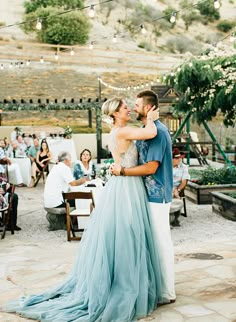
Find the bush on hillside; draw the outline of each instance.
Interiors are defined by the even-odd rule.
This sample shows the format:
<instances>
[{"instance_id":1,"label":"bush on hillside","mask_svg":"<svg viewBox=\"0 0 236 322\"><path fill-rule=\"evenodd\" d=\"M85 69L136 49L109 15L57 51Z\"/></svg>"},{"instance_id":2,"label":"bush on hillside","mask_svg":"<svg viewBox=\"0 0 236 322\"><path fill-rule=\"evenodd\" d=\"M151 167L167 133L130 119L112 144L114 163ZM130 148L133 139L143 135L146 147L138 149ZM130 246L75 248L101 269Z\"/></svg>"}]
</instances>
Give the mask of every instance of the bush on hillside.
<instances>
[{"instance_id":1,"label":"bush on hillside","mask_svg":"<svg viewBox=\"0 0 236 322\"><path fill-rule=\"evenodd\" d=\"M201 15L202 15L206 18L205 20L205 24L209 23L208 22L208 21L212 22L220 19L220 14L219 10L214 7L214 1L210 0L206 1L203 2L199 3L198 3L197 7Z\"/></svg>"},{"instance_id":2,"label":"bush on hillside","mask_svg":"<svg viewBox=\"0 0 236 322\"><path fill-rule=\"evenodd\" d=\"M83 7L84 3L83 2L85 1L81 0L30 0L24 2L25 12L27 14L28 14L35 11L40 8L44 8L52 6L53 7L61 7L65 9L65 10L72 9L78 9Z\"/></svg>"},{"instance_id":3,"label":"bush on hillside","mask_svg":"<svg viewBox=\"0 0 236 322\"><path fill-rule=\"evenodd\" d=\"M178 36L170 38L166 43L166 46L170 52L175 53L179 53L181 54L186 52L190 52L194 54L199 54L201 48L199 48L199 44L194 40L189 39L189 38L184 36L178 35Z\"/></svg>"},{"instance_id":4,"label":"bush on hillside","mask_svg":"<svg viewBox=\"0 0 236 322\"><path fill-rule=\"evenodd\" d=\"M226 33L234 28L234 23L230 21L226 20L224 20L220 22L217 25L217 29L221 31Z\"/></svg>"},{"instance_id":5,"label":"bush on hillside","mask_svg":"<svg viewBox=\"0 0 236 322\"><path fill-rule=\"evenodd\" d=\"M42 42L46 43L66 45L85 44L88 39L90 27L90 22L85 15L82 14L82 12L72 12L65 15L56 15L62 11L51 7L41 8L34 12L27 15L25 20L29 20L29 22L21 26L26 33L37 32L37 39ZM42 20L42 30L38 31L35 27L37 17L40 17Z\"/></svg>"}]
</instances>

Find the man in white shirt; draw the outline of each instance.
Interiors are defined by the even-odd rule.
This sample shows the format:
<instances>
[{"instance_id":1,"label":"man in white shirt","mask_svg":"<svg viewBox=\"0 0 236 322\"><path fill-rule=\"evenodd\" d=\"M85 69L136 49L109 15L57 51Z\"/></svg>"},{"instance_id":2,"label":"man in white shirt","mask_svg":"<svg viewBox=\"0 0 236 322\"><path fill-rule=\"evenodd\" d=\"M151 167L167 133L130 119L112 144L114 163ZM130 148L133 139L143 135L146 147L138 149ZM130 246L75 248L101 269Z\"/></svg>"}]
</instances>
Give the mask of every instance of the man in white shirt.
<instances>
[{"instance_id":1,"label":"man in white shirt","mask_svg":"<svg viewBox=\"0 0 236 322\"><path fill-rule=\"evenodd\" d=\"M71 155L67 152L62 151L58 156L58 164L53 167L49 173L46 180L44 192L44 208L60 208L65 206L62 194L62 192L68 192L71 185L72 186L76 186L85 183L86 179L82 178L75 180L72 174L71 167Z\"/></svg>"}]
</instances>

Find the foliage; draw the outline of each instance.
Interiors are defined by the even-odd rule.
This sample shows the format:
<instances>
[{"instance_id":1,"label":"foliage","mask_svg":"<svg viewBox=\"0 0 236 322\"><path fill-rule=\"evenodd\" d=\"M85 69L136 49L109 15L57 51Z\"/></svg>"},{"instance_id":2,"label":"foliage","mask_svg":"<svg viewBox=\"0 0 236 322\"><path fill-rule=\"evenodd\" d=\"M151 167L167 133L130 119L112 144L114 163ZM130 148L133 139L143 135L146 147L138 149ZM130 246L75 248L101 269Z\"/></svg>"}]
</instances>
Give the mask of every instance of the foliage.
<instances>
[{"instance_id":1,"label":"foliage","mask_svg":"<svg viewBox=\"0 0 236 322\"><path fill-rule=\"evenodd\" d=\"M221 45L207 53L199 57L190 57L183 63L168 75L163 78L166 84L172 87L178 92L183 93L183 95L175 105L175 114L184 114L191 112L193 116L193 120L196 120L200 124L205 121L209 121L217 115L218 111L222 113L224 117L223 123L227 126L235 126L236 118L236 50L230 47L224 47Z\"/></svg>"},{"instance_id":2,"label":"foliage","mask_svg":"<svg viewBox=\"0 0 236 322\"><path fill-rule=\"evenodd\" d=\"M206 24L207 22L208 21L212 22L215 20L219 20L220 18L220 14L219 10L214 7L214 1L210 0L206 1L198 3L197 7L201 14L202 15L205 17L206 17Z\"/></svg>"},{"instance_id":3,"label":"foliage","mask_svg":"<svg viewBox=\"0 0 236 322\"><path fill-rule=\"evenodd\" d=\"M199 54L200 48L197 42L188 38L188 37L180 35L178 35L176 36L171 38L166 42L166 46L169 50L170 52L175 53L184 53L187 51L188 51L194 54Z\"/></svg>"},{"instance_id":4,"label":"foliage","mask_svg":"<svg viewBox=\"0 0 236 322\"><path fill-rule=\"evenodd\" d=\"M100 168L100 176L106 179L107 180L109 179L111 175L110 168L110 167L112 163L113 165L114 161L113 159L108 159L104 161Z\"/></svg>"},{"instance_id":5,"label":"foliage","mask_svg":"<svg viewBox=\"0 0 236 322\"><path fill-rule=\"evenodd\" d=\"M73 133L72 128L68 125L67 125L64 130L64 136L67 137L71 137L72 133Z\"/></svg>"},{"instance_id":6,"label":"foliage","mask_svg":"<svg viewBox=\"0 0 236 322\"><path fill-rule=\"evenodd\" d=\"M236 192L232 191L233 192L221 192L224 194L232 198L236 199Z\"/></svg>"},{"instance_id":7,"label":"foliage","mask_svg":"<svg viewBox=\"0 0 236 322\"><path fill-rule=\"evenodd\" d=\"M23 30L27 33L37 32L37 40L46 43L67 45L84 44L87 42L91 26L89 21L83 11L71 12L66 14L60 15L64 10L60 8L49 7L44 8L39 8L35 11L25 15L25 21L29 21L22 25ZM42 30L36 30L36 21L38 17L42 20Z\"/></svg>"},{"instance_id":8,"label":"foliage","mask_svg":"<svg viewBox=\"0 0 236 322\"><path fill-rule=\"evenodd\" d=\"M24 2L25 12L27 14L33 12L40 8L53 7L62 7L66 10L71 9L78 9L82 8L84 4L82 0L30 0Z\"/></svg>"},{"instance_id":9,"label":"foliage","mask_svg":"<svg viewBox=\"0 0 236 322\"><path fill-rule=\"evenodd\" d=\"M33 111L40 110L38 111L57 110L83 110L96 109L96 110L100 108L101 103L97 102L83 102L85 103L66 104L68 103L60 104L56 103L42 104L37 104L31 103L33 104L21 103L0 103L0 108L4 111L24 111L22 110L29 111Z\"/></svg>"},{"instance_id":10,"label":"foliage","mask_svg":"<svg viewBox=\"0 0 236 322\"><path fill-rule=\"evenodd\" d=\"M202 185L206 185L225 184L236 184L236 167L225 167L218 169L210 167L206 168L208 169L202 170L200 172L200 177L198 181L198 184Z\"/></svg>"},{"instance_id":11,"label":"foliage","mask_svg":"<svg viewBox=\"0 0 236 322\"><path fill-rule=\"evenodd\" d=\"M217 25L217 29L221 31L226 33L233 29L234 27L234 22L228 21L229 20L224 20L220 22Z\"/></svg>"},{"instance_id":12,"label":"foliage","mask_svg":"<svg viewBox=\"0 0 236 322\"><path fill-rule=\"evenodd\" d=\"M225 142L225 150L226 152L233 151L233 147L234 143L233 139L229 137L226 137Z\"/></svg>"},{"instance_id":13,"label":"foliage","mask_svg":"<svg viewBox=\"0 0 236 322\"><path fill-rule=\"evenodd\" d=\"M185 24L185 28L187 31L189 27L194 21L198 21L201 20L201 17L195 7L191 7L192 3L192 1L188 0L181 0L180 3L180 7L182 8L186 8L186 7L190 8L187 10L183 10L182 13L181 17L183 20Z\"/></svg>"}]
</instances>

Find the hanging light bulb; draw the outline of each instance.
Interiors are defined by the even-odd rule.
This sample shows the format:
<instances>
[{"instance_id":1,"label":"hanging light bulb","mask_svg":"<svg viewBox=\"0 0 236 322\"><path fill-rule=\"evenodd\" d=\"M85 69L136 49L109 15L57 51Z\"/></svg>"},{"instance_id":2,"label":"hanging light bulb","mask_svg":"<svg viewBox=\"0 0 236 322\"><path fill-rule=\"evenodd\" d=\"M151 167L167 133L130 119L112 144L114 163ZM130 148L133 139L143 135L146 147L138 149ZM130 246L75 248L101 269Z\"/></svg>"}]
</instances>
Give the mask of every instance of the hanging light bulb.
<instances>
[{"instance_id":1,"label":"hanging light bulb","mask_svg":"<svg viewBox=\"0 0 236 322\"><path fill-rule=\"evenodd\" d=\"M219 9L221 5L219 1L218 0L214 0L214 7L215 9Z\"/></svg>"},{"instance_id":2,"label":"hanging light bulb","mask_svg":"<svg viewBox=\"0 0 236 322\"><path fill-rule=\"evenodd\" d=\"M26 65L29 66L30 64L30 60L27 60Z\"/></svg>"},{"instance_id":3,"label":"hanging light bulb","mask_svg":"<svg viewBox=\"0 0 236 322\"><path fill-rule=\"evenodd\" d=\"M92 40L89 46L89 49L92 50L93 48L93 46L94 42Z\"/></svg>"},{"instance_id":4,"label":"hanging light bulb","mask_svg":"<svg viewBox=\"0 0 236 322\"><path fill-rule=\"evenodd\" d=\"M2 71L4 69L4 65L2 63L0 68L1 68Z\"/></svg>"},{"instance_id":5,"label":"hanging light bulb","mask_svg":"<svg viewBox=\"0 0 236 322\"><path fill-rule=\"evenodd\" d=\"M147 31L146 30L143 24L140 25L141 31L141 32L144 36L145 35Z\"/></svg>"},{"instance_id":6,"label":"hanging light bulb","mask_svg":"<svg viewBox=\"0 0 236 322\"><path fill-rule=\"evenodd\" d=\"M9 66L10 70L11 69L14 67L12 61Z\"/></svg>"},{"instance_id":7,"label":"hanging light bulb","mask_svg":"<svg viewBox=\"0 0 236 322\"><path fill-rule=\"evenodd\" d=\"M235 35L236 34L232 33L231 32L230 39L229 38L230 42L234 42L235 40Z\"/></svg>"},{"instance_id":8,"label":"hanging light bulb","mask_svg":"<svg viewBox=\"0 0 236 322\"><path fill-rule=\"evenodd\" d=\"M71 56L74 56L75 53L73 48L72 46L70 53Z\"/></svg>"},{"instance_id":9,"label":"hanging light bulb","mask_svg":"<svg viewBox=\"0 0 236 322\"><path fill-rule=\"evenodd\" d=\"M40 58L40 63L43 64L44 63L44 59L42 55Z\"/></svg>"},{"instance_id":10,"label":"hanging light bulb","mask_svg":"<svg viewBox=\"0 0 236 322\"><path fill-rule=\"evenodd\" d=\"M90 18L94 18L95 16L95 10L94 5L91 5L89 11L88 15L89 15Z\"/></svg>"},{"instance_id":11,"label":"hanging light bulb","mask_svg":"<svg viewBox=\"0 0 236 322\"><path fill-rule=\"evenodd\" d=\"M58 61L59 57L58 53L56 52L54 56L55 60Z\"/></svg>"},{"instance_id":12,"label":"hanging light bulb","mask_svg":"<svg viewBox=\"0 0 236 322\"><path fill-rule=\"evenodd\" d=\"M172 14L170 18L170 22L173 23L177 22L176 21L176 12L172 12Z\"/></svg>"},{"instance_id":13,"label":"hanging light bulb","mask_svg":"<svg viewBox=\"0 0 236 322\"><path fill-rule=\"evenodd\" d=\"M117 43L117 37L115 33L112 40L113 43Z\"/></svg>"},{"instance_id":14,"label":"hanging light bulb","mask_svg":"<svg viewBox=\"0 0 236 322\"><path fill-rule=\"evenodd\" d=\"M41 30L42 28L42 19L41 18L37 18L36 28L37 30Z\"/></svg>"}]
</instances>

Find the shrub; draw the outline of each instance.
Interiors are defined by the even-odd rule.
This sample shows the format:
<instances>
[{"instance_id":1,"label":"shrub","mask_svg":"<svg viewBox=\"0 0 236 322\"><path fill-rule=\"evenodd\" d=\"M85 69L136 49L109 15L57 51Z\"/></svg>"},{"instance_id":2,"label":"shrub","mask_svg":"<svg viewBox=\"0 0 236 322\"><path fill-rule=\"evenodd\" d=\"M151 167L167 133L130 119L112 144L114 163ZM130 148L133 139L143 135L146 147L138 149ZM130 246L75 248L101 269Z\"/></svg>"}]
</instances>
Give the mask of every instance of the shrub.
<instances>
[{"instance_id":1,"label":"shrub","mask_svg":"<svg viewBox=\"0 0 236 322\"><path fill-rule=\"evenodd\" d=\"M199 184L204 185L224 184L235 184L236 182L236 167L228 168L230 167L224 167L219 169L211 168L213 167L209 167L206 169L201 171L200 178L198 182Z\"/></svg>"},{"instance_id":2,"label":"shrub","mask_svg":"<svg viewBox=\"0 0 236 322\"><path fill-rule=\"evenodd\" d=\"M214 6L214 1L210 0L206 1L205 1L198 4L197 7L201 14L202 15L207 18L208 21L213 22L214 20L218 20L220 19L220 15L219 10L217 10Z\"/></svg>"},{"instance_id":3,"label":"shrub","mask_svg":"<svg viewBox=\"0 0 236 322\"><path fill-rule=\"evenodd\" d=\"M196 42L197 41L191 40L187 37L179 35L178 36L170 38L166 43L167 48L173 53L183 53L187 52L187 51L195 54L199 54L201 50Z\"/></svg>"},{"instance_id":4,"label":"shrub","mask_svg":"<svg viewBox=\"0 0 236 322\"><path fill-rule=\"evenodd\" d=\"M221 21L221 22L217 24L217 29L221 31L226 33L232 29L233 29L234 25L234 23L226 20L225 20Z\"/></svg>"},{"instance_id":5,"label":"shrub","mask_svg":"<svg viewBox=\"0 0 236 322\"><path fill-rule=\"evenodd\" d=\"M38 9L40 8L44 8L52 6L53 7L62 7L66 10L71 9L78 9L83 7L83 1L81 0L30 0L24 2L25 12L27 14L34 12Z\"/></svg>"},{"instance_id":6,"label":"shrub","mask_svg":"<svg viewBox=\"0 0 236 322\"><path fill-rule=\"evenodd\" d=\"M37 36L38 40L45 43L66 45L83 44L87 43L90 27L90 23L86 16L81 12L72 12L65 15L56 15L62 11L51 7L41 8L34 12L27 15L27 20L29 20L29 23L22 25L22 27L26 33L35 32L35 22L38 16L42 19L43 23L42 30L37 31Z\"/></svg>"}]
</instances>

